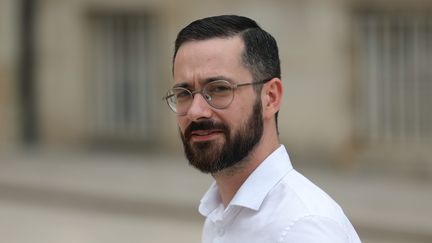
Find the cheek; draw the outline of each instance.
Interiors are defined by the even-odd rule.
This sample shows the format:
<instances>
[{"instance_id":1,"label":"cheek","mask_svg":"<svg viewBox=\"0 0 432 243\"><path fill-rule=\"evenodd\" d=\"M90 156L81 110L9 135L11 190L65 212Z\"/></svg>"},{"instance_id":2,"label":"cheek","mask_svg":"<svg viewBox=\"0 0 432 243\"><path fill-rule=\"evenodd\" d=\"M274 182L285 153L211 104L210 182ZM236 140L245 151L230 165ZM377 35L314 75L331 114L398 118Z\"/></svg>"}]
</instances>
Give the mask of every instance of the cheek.
<instances>
[{"instance_id":1,"label":"cheek","mask_svg":"<svg viewBox=\"0 0 432 243\"><path fill-rule=\"evenodd\" d=\"M252 102L245 103L231 114L230 125L229 123L231 129L237 130L244 126L249 120L251 116L253 116L255 101L255 97Z\"/></svg>"},{"instance_id":2,"label":"cheek","mask_svg":"<svg viewBox=\"0 0 432 243\"><path fill-rule=\"evenodd\" d=\"M177 119L177 124L182 134L183 132L184 134L184 130L185 131L187 126L187 122L185 118L180 117L178 118Z\"/></svg>"},{"instance_id":3,"label":"cheek","mask_svg":"<svg viewBox=\"0 0 432 243\"><path fill-rule=\"evenodd\" d=\"M252 99L251 100L249 96L248 98L243 99L248 102L242 102L242 105L237 108L231 115L231 117L236 118L237 122L239 122L243 121L249 117L253 111L253 107L255 103L255 98Z\"/></svg>"},{"instance_id":4,"label":"cheek","mask_svg":"<svg viewBox=\"0 0 432 243\"><path fill-rule=\"evenodd\" d=\"M239 127L242 123L243 124L245 119L247 119L247 118L250 113L249 109L246 108L248 107L239 107L236 109L230 110L230 112L226 114L225 118L223 122L233 131L236 131Z\"/></svg>"}]
</instances>

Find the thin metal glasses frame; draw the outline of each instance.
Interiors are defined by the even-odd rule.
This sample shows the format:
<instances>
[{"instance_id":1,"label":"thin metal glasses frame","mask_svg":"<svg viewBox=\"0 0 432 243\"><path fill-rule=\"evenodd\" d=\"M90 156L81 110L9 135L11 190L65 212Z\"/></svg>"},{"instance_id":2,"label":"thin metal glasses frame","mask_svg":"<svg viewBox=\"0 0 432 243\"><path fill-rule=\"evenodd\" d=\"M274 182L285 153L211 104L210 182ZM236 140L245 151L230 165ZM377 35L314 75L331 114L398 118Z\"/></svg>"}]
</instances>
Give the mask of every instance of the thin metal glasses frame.
<instances>
[{"instance_id":1,"label":"thin metal glasses frame","mask_svg":"<svg viewBox=\"0 0 432 243\"><path fill-rule=\"evenodd\" d=\"M173 90L178 89L182 89L190 94L193 100L195 94L199 93L203 96L206 101L208 105L216 109L224 109L228 107L232 102L234 100L235 92L234 92L237 88L250 85L261 85L266 83L272 79L274 78L269 78L271 79L267 79L259 81L246 83L236 84L230 83L229 81L223 80L216 80L206 84L201 90L191 91L185 88L179 87L170 89L167 93L162 99L165 99L168 105L172 111L178 115L186 115L187 111L190 107L184 112L179 113L173 105L175 104L170 104L169 99L175 94L172 94ZM230 102L229 102L225 105L219 107L214 105L210 103L212 97L205 93L204 93L208 84L211 84L215 82L221 82L219 81L224 81L228 84L229 84L232 90L232 96Z\"/></svg>"}]
</instances>

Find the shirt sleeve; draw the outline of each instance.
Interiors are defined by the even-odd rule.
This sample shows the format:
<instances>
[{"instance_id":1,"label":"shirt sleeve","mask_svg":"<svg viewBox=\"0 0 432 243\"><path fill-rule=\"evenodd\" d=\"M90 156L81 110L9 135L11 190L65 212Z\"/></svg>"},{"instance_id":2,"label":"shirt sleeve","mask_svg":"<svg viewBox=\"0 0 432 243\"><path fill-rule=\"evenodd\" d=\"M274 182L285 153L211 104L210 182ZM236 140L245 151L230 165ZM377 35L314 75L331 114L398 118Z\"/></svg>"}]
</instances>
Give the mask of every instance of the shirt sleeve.
<instances>
[{"instance_id":1,"label":"shirt sleeve","mask_svg":"<svg viewBox=\"0 0 432 243\"><path fill-rule=\"evenodd\" d=\"M291 242L312 243L350 243L351 241L341 225L332 219L319 216L308 216L299 219L286 228L281 234L278 242L287 243Z\"/></svg>"}]
</instances>

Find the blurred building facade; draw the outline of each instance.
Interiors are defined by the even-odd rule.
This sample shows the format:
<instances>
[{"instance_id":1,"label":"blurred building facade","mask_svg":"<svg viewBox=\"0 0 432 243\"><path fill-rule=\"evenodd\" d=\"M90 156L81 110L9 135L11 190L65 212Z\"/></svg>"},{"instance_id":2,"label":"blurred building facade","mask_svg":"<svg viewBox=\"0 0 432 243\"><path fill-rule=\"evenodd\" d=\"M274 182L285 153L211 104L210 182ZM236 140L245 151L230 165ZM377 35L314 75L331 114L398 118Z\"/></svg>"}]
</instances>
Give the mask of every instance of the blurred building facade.
<instances>
[{"instance_id":1,"label":"blurred building facade","mask_svg":"<svg viewBox=\"0 0 432 243\"><path fill-rule=\"evenodd\" d=\"M432 2L427 0L377 0L373 1L339 0L288 0L252 1L240 0L203 2L196 0L177 1L171 0L55 0L0 0L0 149L13 149L28 145L39 147L82 147L103 145L126 148L132 146L145 150L162 149L168 151L180 151L175 118L161 98L172 83L171 68L173 44L177 32L184 26L197 18L222 14L237 14L249 16L257 21L276 38L279 43L285 92L280 118L281 141L298 157L317 158L350 166L381 167L396 167L404 171L432 174L432 101Z\"/></svg>"}]
</instances>

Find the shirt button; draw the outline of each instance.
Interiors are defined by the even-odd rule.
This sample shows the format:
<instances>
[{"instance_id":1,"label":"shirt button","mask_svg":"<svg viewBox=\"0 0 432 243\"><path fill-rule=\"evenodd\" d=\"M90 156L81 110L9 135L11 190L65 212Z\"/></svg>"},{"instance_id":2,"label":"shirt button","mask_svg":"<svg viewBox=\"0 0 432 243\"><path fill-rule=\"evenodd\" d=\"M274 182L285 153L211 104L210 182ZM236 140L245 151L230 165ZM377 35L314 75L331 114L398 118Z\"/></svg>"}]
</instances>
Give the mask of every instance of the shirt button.
<instances>
[{"instance_id":1,"label":"shirt button","mask_svg":"<svg viewBox=\"0 0 432 243\"><path fill-rule=\"evenodd\" d=\"M225 233L225 232L224 228L221 227L217 229L217 233L219 237L220 235L220 237L224 235Z\"/></svg>"}]
</instances>

